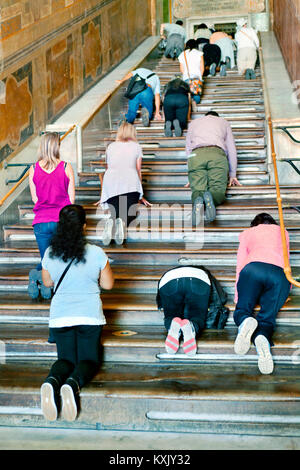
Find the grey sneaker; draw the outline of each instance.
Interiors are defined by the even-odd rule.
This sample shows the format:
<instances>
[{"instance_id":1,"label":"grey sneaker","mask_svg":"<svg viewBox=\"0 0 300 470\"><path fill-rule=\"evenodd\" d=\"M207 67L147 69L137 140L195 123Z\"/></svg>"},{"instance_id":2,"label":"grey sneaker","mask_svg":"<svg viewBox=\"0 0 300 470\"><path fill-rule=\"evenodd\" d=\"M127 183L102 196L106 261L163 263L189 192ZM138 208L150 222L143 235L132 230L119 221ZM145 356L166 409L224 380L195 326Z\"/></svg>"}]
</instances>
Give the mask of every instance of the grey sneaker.
<instances>
[{"instance_id":1,"label":"grey sneaker","mask_svg":"<svg viewBox=\"0 0 300 470\"><path fill-rule=\"evenodd\" d=\"M150 122L149 113L147 109L146 108L142 108L141 111L141 116L142 122L144 127L149 127Z\"/></svg>"},{"instance_id":2,"label":"grey sneaker","mask_svg":"<svg viewBox=\"0 0 300 470\"><path fill-rule=\"evenodd\" d=\"M196 198L193 204L192 215L192 226L195 227L199 225L201 218L201 213L203 205L203 198L199 196L199 197Z\"/></svg>"},{"instance_id":3,"label":"grey sneaker","mask_svg":"<svg viewBox=\"0 0 300 470\"><path fill-rule=\"evenodd\" d=\"M211 76L215 76L216 74L216 64L214 63L210 65L209 73Z\"/></svg>"},{"instance_id":4,"label":"grey sneaker","mask_svg":"<svg viewBox=\"0 0 300 470\"><path fill-rule=\"evenodd\" d=\"M227 74L227 69L226 64L222 64L220 68L220 75L221 77L225 77Z\"/></svg>"},{"instance_id":5,"label":"grey sneaker","mask_svg":"<svg viewBox=\"0 0 300 470\"><path fill-rule=\"evenodd\" d=\"M175 135L176 137L180 137L182 134L182 130L178 119L175 119L173 122L174 129Z\"/></svg>"},{"instance_id":6,"label":"grey sneaker","mask_svg":"<svg viewBox=\"0 0 300 470\"><path fill-rule=\"evenodd\" d=\"M248 317L243 321L239 327L237 336L234 345L234 350L236 354L241 355L245 355L249 351L251 344L251 338L258 325L258 323L256 319L252 317Z\"/></svg>"},{"instance_id":7,"label":"grey sneaker","mask_svg":"<svg viewBox=\"0 0 300 470\"><path fill-rule=\"evenodd\" d=\"M172 125L171 121L166 121L165 124L165 137L172 137L173 134L172 129Z\"/></svg>"},{"instance_id":8,"label":"grey sneaker","mask_svg":"<svg viewBox=\"0 0 300 470\"><path fill-rule=\"evenodd\" d=\"M205 191L203 195L203 198L205 207L205 211L206 219L208 222L212 222L215 220L216 216L216 210L212 195L210 192L211 191Z\"/></svg>"},{"instance_id":9,"label":"grey sneaker","mask_svg":"<svg viewBox=\"0 0 300 470\"><path fill-rule=\"evenodd\" d=\"M115 240L116 244L121 245L123 244L124 240L124 223L122 219L121 218L117 218L119 219L116 219L116 223Z\"/></svg>"}]
</instances>

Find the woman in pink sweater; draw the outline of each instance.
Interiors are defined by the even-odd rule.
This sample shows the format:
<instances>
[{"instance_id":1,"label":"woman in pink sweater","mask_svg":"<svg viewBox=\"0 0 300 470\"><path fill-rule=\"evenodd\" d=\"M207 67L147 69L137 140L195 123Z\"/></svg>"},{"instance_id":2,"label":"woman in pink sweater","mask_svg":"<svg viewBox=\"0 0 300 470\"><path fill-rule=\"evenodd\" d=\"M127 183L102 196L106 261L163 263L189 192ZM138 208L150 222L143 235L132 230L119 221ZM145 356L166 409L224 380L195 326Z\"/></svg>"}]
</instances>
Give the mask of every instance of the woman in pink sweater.
<instances>
[{"instance_id":1,"label":"woman in pink sweater","mask_svg":"<svg viewBox=\"0 0 300 470\"><path fill-rule=\"evenodd\" d=\"M272 342L272 335L275 327L277 314L285 302L289 294L291 286L285 275L282 243L280 227L269 214L262 213L257 215L251 223L251 227L242 232L239 238L240 242L237 257L235 304L234 320L239 329L235 342L234 349L237 354L246 354L250 348L252 340L255 344L258 354L258 367L262 374L270 374L273 370L273 361L270 349ZM254 319L254 309L256 305L260 305L260 309ZM286 231L287 250L289 251L289 237Z\"/></svg>"}]
</instances>

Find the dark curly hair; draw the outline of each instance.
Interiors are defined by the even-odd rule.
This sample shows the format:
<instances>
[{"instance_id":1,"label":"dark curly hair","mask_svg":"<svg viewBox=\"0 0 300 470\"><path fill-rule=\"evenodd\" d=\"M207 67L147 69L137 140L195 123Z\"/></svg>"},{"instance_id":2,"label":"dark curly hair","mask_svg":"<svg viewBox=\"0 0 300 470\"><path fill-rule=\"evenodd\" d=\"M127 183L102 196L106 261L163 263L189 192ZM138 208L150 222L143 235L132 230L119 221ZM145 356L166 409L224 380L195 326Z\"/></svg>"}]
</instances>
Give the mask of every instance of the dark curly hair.
<instances>
[{"instance_id":1,"label":"dark curly hair","mask_svg":"<svg viewBox=\"0 0 300 470\"><path fill-rule=\"evenodd\" d=\"M85 262L85 252L86 240L84 234L83 227L86 222L86 215L82 206L74 204L68 205L61 209L59 216L59 220L57 230L52 239L50 245L50 251L49 256L52 258L60 258L65 262L75 257L75 263L81 262Z\"/></svg>"},{"instance_id":2,"label":"dark curly hair","mask_svg":"<svg viewBox=\"0 0 300 470\"><path fill-rule=\"evenodd\" d=\"M261 213L257 215L256 216L252 221L250 226L252 227L257 226L261 224L275 225L279 225L277 223L271 215L267 213Z\"/></svg>"}]
</instances>

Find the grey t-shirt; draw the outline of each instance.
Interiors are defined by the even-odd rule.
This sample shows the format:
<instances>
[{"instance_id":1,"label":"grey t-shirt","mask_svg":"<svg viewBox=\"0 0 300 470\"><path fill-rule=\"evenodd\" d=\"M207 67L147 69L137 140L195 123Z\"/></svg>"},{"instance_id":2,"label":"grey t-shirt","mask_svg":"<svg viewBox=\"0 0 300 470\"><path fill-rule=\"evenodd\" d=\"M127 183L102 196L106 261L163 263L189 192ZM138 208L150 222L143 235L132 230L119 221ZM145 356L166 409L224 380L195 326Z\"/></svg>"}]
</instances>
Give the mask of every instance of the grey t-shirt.
<instances>
[{"instance_id":1,"label":"grey t-shirt","mask_svg":"<svg viewBox=\"0 0 300 470\"><path fill-rule=\"evenodd\" d=\"M79 325L102 325L106 323L102 308L102 303L100 297L99 276L101 271L106 265L108 259L102 248L95 245L86 244L85 257L86 261L77 263L73 262L52 299L50 309L49 327L63 327ZM44 255L42 262L42 267L48 271L55 287L69 262L65 262L58 258L50 258L50 247L48 247Z\"/></svg>"}]
</instances>

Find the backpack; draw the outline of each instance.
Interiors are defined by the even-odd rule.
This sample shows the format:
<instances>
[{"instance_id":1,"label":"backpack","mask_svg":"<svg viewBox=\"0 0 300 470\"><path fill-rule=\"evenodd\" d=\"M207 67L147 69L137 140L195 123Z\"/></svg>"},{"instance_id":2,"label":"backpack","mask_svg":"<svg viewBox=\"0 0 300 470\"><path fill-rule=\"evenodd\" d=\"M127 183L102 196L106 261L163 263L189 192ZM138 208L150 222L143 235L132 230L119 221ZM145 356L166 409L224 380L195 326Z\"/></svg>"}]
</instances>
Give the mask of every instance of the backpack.
<instances>
[{"instance_id":1,"label":"backpack","mask_svg":"<svg viewBox=\"0 0 300 470\"><path fill-rule=\"evenodd\" d=\"M131 78L124 96L128 99L132 99L139 93L145 90L147 86L146 81L150 77L155 75L155 73L151 73L150 75L146 77L146 79L143 78L136 74Z\"/></svg>"}]
</instances>

